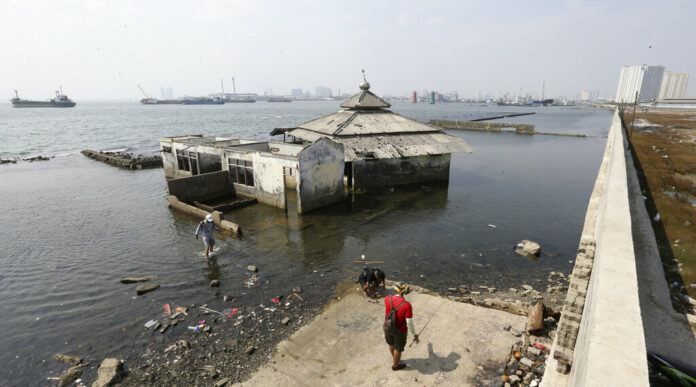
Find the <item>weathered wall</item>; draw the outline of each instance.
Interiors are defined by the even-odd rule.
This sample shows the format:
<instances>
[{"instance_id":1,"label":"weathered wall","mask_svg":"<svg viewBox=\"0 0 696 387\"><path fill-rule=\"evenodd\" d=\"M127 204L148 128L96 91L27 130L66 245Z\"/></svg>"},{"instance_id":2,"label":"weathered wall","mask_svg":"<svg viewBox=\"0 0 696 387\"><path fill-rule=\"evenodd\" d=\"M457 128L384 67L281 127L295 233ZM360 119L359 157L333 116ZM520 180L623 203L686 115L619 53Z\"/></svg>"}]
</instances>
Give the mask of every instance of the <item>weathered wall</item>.
<instances>
[{"instance_id":1,"label":"weathered wall","mask_svg":"<svg viewBox=\"0 0 696 387\"><path fill-rule=\"evenodd\" d=\"M344 193L343 177L344 173L344 149L342 144L336 143L325 138L322 138L304 149L298 156L297 190L298 194L298 213L305 213L314 209L342 200Z\"/></svg>"},{"instance_id":2,"label":"weathered wall","mask_svg":"<svg viewBox=\"0 0 696 387\"><path fill-rule=\"evenodd\" d=\"M624 154L626 144L617 113L609 133L604 157L589 204L579 250L558 328L542 384L546 386L568 385L573 386L615 385L649 386L645 343L638 292L637 271L632 235L630 207L628 200L627 172ZM571 364L570 375L563 375L568 363Z\"/></svg>"},{"instance_id":3,"label":"weathered wall","mask_svg":"<svg viewBox=\"0 0 696 387\"><path fill-rule=\"evenodd\" d=\"M235 196L235 190L229 179L227 171L220 171L211 173L172 179L167 180L167 184L170 195L176 196L179 200L190 203L195 200L202 201L224 196Z\"/></svg>"},{"instance_id":4,"label":"weathered wall","mask_svg":"<svg viewBox=\"0 0 696 387\"><path fill-rule=\"evenodd\" d=\"M286 208L285 189L285 185L283 171L283 166L297 168L297 161L291 158L287 158L266 153L256 153L254 159L254 171L257 201L280 208Z\"/></svg>"},{"instance_id":5,"label":"weathered wall","mask_svg":"<svg viewBox=\"0 0 696 387\"><path fill-rule=\"evenodd\" d=\"M429 124L446 129L474 130L477 131L488 131L499 132L506 128L515 128L516 132L521 133L530 134L535 132L535 126L530 124L517 124L492 122L474 121L462 121L440 120L430 120Z\"/></svg>"},{"instance_id":6,"label":"weathered wall","mask_svg":"<svg viewBox=\"0 0 696 387\"><path fill-rule=\"evenodd\" d=\"M444 154L442 155L431 155L410 157L402 159L395 159L355 160L352 162L353 168L353 187L357 189L366 188L387 187L399 185L444 180L448 180L451 154Z\"/></svg>"}]
</instances>

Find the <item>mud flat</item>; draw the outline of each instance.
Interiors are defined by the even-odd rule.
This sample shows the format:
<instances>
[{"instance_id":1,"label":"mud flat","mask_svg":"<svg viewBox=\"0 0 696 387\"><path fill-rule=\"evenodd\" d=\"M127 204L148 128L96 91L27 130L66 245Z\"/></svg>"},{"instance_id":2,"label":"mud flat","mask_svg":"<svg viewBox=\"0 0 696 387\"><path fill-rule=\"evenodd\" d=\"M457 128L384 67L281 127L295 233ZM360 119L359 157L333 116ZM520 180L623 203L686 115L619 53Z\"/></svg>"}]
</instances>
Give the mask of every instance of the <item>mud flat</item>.
<instances>
[{"instance_id":1,"label":"mud flat","mask_svg":"<svg viewBox=\"0 0 696 387\"><path fill-rule=\"evenodd\" d=\"M634 152L640 182L649 215L651 217L659 249L672 295L673 303L677 310L683 311L694 308L683 295L688 294L692 299L696 297L696 112L675 112L671 113L657 112L637 112L634 120L631 112L626 112L625 120L630 133L630 142Z\"/></svg>"}]
</instances>

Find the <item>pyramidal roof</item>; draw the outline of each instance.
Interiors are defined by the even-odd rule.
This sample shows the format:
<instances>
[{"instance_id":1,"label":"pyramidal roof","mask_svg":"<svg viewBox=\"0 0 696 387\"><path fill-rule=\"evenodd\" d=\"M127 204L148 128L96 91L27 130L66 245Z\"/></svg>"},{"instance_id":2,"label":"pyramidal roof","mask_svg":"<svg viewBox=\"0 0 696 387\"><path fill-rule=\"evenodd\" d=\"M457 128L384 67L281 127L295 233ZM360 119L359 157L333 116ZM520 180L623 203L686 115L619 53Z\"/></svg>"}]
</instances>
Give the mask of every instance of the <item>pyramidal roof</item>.
<instances>
[{"instance_id":1,"label":"pyramidal roof","mask_svg":"<svg viewBox=\"0 0 696 387\"><path fill-rule=\"evenodd\" d=\"M360 84L361 91L342 103L340 107L349 109L362 110L373 109L388 108L392 106L389 103L373 93L369 91L370 85L366 80Z\"/></svg>"}]
</instances>

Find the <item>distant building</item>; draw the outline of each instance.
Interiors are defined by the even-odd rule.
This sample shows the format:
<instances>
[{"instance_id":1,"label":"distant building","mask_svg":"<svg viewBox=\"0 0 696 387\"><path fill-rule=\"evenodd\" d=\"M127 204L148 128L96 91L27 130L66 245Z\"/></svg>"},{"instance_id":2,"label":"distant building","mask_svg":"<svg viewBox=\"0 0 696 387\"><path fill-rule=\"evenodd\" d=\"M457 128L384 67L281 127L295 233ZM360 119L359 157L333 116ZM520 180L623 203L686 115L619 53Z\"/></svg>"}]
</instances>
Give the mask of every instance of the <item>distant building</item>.
<instances>
[{"instance_id":1,"label":"distant building","mask_svg":"<svg viewBox=\"0 0 696 387\"><path fill-rule=\"evenodd\" d=\"M583 91L580 98L581 101L585 102L590 100L590 92L588 91Z\"/></svg>"},{"instance_id":2,"label":"distant building","mask_svg":"<svg viewBox=\"0 0 696 387\"><path fill-rule=\"evenodd\" d=\"M166 89L164 87L160 87L160 95L161 99L166 99L167 97L166 93Z\"/></svg>"},{"instance_id":3,"label":"distant building","mask_svg":"<svg viewBox=\"0 0 696 387\"><path fill-rule=\"evenodd\" d=\"M664 74L658 98L659 100L670 99L683 99L685 94L689 78L689 74L682 72L675 72L665 71Z\"/></svg>"},{"instance_id":4,"label":"distant building","mask_svg":"<svg viewBox=\"0 0 696 387\"><path fill-rule=\"evenodd\" d=\"M658 98L664 72L664 66L653 66L643 65L641 66L626 66L622 67L615 100L617 102L631 103L635 102L637 92L639 100L654 100Z\"/></svg>"},{"instance_id":5,"label":"distant building","mask_svg":"<svg viewBox=\"0 0 696 387\"><path fill-rule=\"evenodd\" d=\"M315 96L320 97L332 97L332 89L324 86L316 86L315 89Z\"/></svg>"},{"instance_id":6,"label":"distant building","mask_svg":"<svg viewBox=\"0 0 696 387\"><path fill-rule=\"evenodd\" d=\"M172 87L171 86L167 88L166 95L167 99L174 99L174 96Z\"/></svg>"},{"instance_id":7,"label":"distant building","mask_svg":"<svg viewBox=\"0 0 696 387\"><path fill-rule=\"evenodd\" d=\"M291 93L289 93L293 96L302 96L303 94L303 89L299 88L294 88L296 89L291 89Z\"/></svg>"}]
</instances>

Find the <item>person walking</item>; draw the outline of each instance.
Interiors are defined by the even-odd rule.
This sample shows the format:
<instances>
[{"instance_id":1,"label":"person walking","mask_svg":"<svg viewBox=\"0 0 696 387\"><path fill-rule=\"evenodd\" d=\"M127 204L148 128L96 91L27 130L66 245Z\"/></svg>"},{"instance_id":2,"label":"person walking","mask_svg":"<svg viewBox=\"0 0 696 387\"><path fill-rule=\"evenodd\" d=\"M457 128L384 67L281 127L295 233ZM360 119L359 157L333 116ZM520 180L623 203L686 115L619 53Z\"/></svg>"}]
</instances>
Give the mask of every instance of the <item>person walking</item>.
<instances>
[{"instance_id":1,"label":"person walking","mask_svg":"<svg viewBox=\"0 0 696 387\"><path fill-rule=\"evenodd\" d=\"M385 297L385 304L386 308L385 317L385 338L393 359L392 370L397 371L406 368L406 364L400 362L401 356L406 344L409 328L413 333L414 342L418 342L419 338L417 334L412 320L413 316L412 307L411 303L405 300L404 295L411 291L406 284L401 282L393 286L397 294ZM390 319L390 313L392 309L396 312L393 314L395 329L388 329L387 324Z\"/></svg>"},{"instance_id":2,"label":"person walking","mask_svg":"<svg viewBox=\"0 0 696 387\"><path fill-rule=\"evenodd\" d=\"M214 233L215 230L219 231L219 229L214 223L212 215L208 214L205 219L200 222L195 232L196 240L200 232L202 234L203 240L205 247L205 256L207 260L209 256L209 253L213 251L213 248L215 244Z\"/></svg>"}]
</instances>

